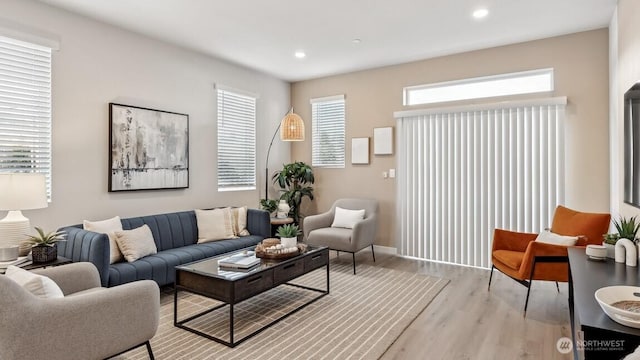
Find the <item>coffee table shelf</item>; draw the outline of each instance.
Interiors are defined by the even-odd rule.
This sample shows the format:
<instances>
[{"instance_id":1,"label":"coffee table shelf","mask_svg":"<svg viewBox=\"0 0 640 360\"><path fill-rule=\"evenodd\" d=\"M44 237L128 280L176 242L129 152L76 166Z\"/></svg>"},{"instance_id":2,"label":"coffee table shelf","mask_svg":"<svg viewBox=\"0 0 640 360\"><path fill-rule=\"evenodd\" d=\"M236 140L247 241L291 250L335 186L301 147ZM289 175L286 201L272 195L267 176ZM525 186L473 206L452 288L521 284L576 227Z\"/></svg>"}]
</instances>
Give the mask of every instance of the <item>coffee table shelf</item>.
<instances>
[{"instance_id":1,"label":"coffee table shelf","mask_svg":"<svg viewBox=\"0 0 640 360\"><path fill-rule=\"evenodd\" d=\"M296 256L282 261L266 260L262 259L259 266L247 272L220 270L217 261L234 253L231 253L182 265L176 267L176 276L174 296L174 326L184 329L230 347L234 347L309 305L328 294L330 290L329 271L329 251L327 247L317 247L309 246L307 251ZM239 339L234 339L234 305L281 285L295 287L319 293L319 295L257 330ZM190 327L186 323L229 305L229 341ZM184 319L178 320L178 291L186 291L207 297L223 303ZM318 269L326 267L326 290L289 283L289 281ZM240 253L248 248L235 252Z\"/></svg>"}]
</instances>

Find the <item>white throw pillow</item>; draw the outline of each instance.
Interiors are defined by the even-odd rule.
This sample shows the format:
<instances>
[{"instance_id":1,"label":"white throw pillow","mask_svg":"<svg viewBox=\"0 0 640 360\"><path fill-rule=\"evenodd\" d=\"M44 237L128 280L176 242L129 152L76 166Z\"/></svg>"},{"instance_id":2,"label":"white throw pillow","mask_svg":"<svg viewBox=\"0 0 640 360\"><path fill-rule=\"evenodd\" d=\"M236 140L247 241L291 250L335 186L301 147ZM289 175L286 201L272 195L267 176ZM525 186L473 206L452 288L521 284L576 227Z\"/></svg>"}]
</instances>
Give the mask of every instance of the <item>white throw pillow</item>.
<instances>
[{"instance_id":1,"label":"white throw pillow","mask_svg":"<svg viewBox=\"0 0 640 360\"><path fill-rule=\"evenodd\" d=\"M110 251L110 264L122 261L123 260L123 256L117 244L115 236L115 231L123 231L121 220L119 216L112 217L113 218L101 221L95 221L83 220L83 228L86 230L101 233L106 233L109 239Z\"/></svg>"},{"instance_id":2,"label":"white throw pillow","mask_svg":"<svg viewBox=\"0 0 640 360\"><path fill-rule=\"evenodd\" d=\"M364 209L360 210L352 210L336 207L335 210L334 220L331 226L332 227L347 228L352 229L356 223L364 219L365 211Z\"/></svg>"},{"instance_id":3,"label":"white throw pillow","mask_svg":"<svg viewBox=\"0 0 640 360\"><path fill-rule=\"evenodd\" d=\"M204 210L196 209L195 211L198 229L198 243L202 243L219 240L236 238L233 227L233 217L229 207L222 209Z\"/></svg>"},{"instance_id":4,"label":"white throw pillow","mask_svg":"<svg viewBox=\"0 0 640 360\"><path fill-rule=\"evenodd\" d=\"M565 236L553 233L549 230L545 230L539 234L535 241L545 243L557 245L568 246L574 246L579 238L578 236Z\"/></svg>"},{"instance_id":5,"label":"white throw pillow","mask_svg":"<svg viewBox=\"0 0 640 360\"><path fill-rule=\"evenodd\" d=\"M229 208L231 212L233 220L233 230L235 236L249 236L250 234L246 228L247 224L247 207Z\"/></svg>"},{"instance_id":6,"label":"white throw pillow","mask_svg":"<svg viewBox=\"0 0 640 360\"><path fill-rule=\"evenodd\" d=\"M64 294L57 284L51 279L45 276L36 274L15 266L11 265L7 267L5 274L6 277L14 281L37 297L44 298L63 298Z\"/></svg>"},{"instance_id":7,"label":"white throw pillow","mask_svg":"<svg viewBox=\"0 0 640 360\"><path fill-rule=\"evenodd\" d=\"M130 230L115 231L117 243L124 257L128 262L132 262L143 257L157 253L157 248L154 241L153 235L148 225L146 225Z\"/></svg>"}]
</instances>

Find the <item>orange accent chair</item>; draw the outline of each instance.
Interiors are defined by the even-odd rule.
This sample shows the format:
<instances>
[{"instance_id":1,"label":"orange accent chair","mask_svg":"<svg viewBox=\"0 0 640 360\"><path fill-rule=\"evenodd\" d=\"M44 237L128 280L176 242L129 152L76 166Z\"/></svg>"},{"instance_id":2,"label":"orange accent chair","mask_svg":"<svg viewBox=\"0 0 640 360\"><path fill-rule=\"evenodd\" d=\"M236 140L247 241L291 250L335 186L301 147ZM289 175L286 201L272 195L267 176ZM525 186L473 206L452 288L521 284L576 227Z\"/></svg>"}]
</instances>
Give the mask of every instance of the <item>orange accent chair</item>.
<instances>
[{"instance_id":1,"label":"orange accent chair","mask_svg":"<svg viewBox=\"0 0 640 360\"><path fill-rule=\"evenodd\" d=\"M492 247L492 265L488 290L490 288L494 267L498 270L528 288L524 311L524 316L526 313L532 280L555 281L559 292L558 282L568 282L568 254L566 246L543 243L534 241L539 234L517 232L495 229ZM572 236L580 236L575 246L584 247L588 244L601 244L603 235L608 232L610 221L610 214L590 213L579 212L559 205L554 214L551 228L551 232L561 235Z\"/></svg>"}]
</instances>

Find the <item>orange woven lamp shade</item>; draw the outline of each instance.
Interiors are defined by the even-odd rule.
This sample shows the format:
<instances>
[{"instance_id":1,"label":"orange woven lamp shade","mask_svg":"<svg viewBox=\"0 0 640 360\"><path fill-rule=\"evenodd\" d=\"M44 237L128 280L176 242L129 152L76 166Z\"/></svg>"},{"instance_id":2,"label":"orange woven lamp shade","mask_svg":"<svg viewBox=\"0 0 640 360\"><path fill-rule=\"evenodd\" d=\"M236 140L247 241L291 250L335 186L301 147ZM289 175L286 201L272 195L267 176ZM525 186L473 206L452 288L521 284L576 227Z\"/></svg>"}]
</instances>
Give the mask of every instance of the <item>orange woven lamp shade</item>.
<instances>
[{"instance_id":1,"label":"orange woven lamp shade","mask_svg":"<svg viewBox=\"0 0 640 360\"><path fill-rule=\"evenodd\" d=\"M292 112L290 112L283 118L281 122L280 137L282 141L305 141L305 129L303 120L300 116Z\"/></svg>"}]
</instances>

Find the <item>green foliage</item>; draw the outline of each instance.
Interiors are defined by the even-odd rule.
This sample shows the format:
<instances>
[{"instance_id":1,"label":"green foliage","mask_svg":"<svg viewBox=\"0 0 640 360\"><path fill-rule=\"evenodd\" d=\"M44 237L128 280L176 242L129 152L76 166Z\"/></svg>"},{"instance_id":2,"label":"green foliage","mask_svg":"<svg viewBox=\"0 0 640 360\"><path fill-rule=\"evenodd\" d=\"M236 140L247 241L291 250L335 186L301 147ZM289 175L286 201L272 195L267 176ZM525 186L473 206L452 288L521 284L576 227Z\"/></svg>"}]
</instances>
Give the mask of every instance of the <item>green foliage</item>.
<instances>
[{"instance_id":1,"label":"green foliage","mask_svg":"<svg viewBox=\"0 0 640 360\"><path fill-rule=\"evenodd\" d=\"M290 207L289 217L292 217L297 224L300 220L300 205L304 197L308 197L310 200L314 200L313 188L307 184L313 184L315 181L312 168L304 162L293 162L295 163L285 164L282 170L276 173L272 178L273 182L281 188L281 195L280 199L286 200Z\"/></svg>"},{"instance_id":2,"label":"green foliage","mask_svg":"<svg viewBox=\"0 0 640 360\"><path fill-rule=\"evenodd\" d=\"M605 234L604 236L603 234L604 242L611 245L615 245L618 240L620 239L620 235L618 234Z\"/></svg>"},{"instance_id":3,"label":"green foliage","mask_svg":"<svg viewBox=\"0 0 640 360\"><path fill-rule=\"evenodd\" d=\"M278 204L279 203L275 200L271 199L261 199L260 202L262 209L270 213L270 214L277 210Z\"/></svg>"},{"instance_id":4,"label":"green foliage","mask_svg":"<svg viewBox=\"0 0 640 360\"><path fill-rule=\"evenodd\" d=\"M283 238L288 238L297 237L297 236L302 234L302 233L297 225L293 224L288 224L278 227L276 234L280 237Z\"/></svg>"},{"instance_id":5,"label":"green foliage","mask_svg":"<svg viewBox=\"0 0 640 360\"><path fill-rule=\"evenodd\" d=\"M637 221L637 217L635 216L629 218L622 217L618 220L614 220L613 222L618 232L619 238L625 238L630 240L635 241L638 230L640 230L640 222Z\"/></svg>"},{"instance_id":6,"label":"green foliage","mask_svg":"<svg viewBox=\"0 0 640 360\"><path fill-rule=\"evenodd\" d=\"M35 227L36 231L37 231L37 235L28 235L26 242L34 246L52 246L56 243L60 241L65 241L66 232L62 231L52 231L46 234L40 227Z\"/></svg>"}]
</instances>

